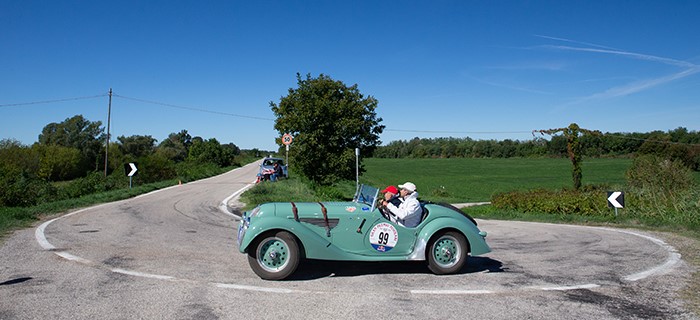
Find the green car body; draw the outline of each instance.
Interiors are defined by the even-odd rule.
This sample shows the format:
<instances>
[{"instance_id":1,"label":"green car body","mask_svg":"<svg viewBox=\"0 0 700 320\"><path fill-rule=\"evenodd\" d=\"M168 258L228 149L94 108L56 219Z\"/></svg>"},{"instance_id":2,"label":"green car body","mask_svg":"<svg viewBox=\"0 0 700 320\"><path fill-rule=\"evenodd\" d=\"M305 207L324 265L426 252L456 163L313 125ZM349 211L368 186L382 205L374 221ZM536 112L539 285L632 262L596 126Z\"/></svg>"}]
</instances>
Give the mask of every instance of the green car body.
<instances>
[{"instance_id":1,"label":"green car body","mask_svg":"<svg viewBox=\"0 0 700 320\"><path fill-rule=\"evenodd\" d=\"M248 254L250 265L257 274L265 279L276 280L285 278L294 272L300 258L345 261L393 261L428 260L430 269L436 273L453 273L459 271L465 262L468 255L481 255L491 251L485 241L486 233L479 230L474 220L452 206L428 203L423 203L423 220L414 228L406 228L387 219L375 205L379 189L362 185L353 202L293 203L265 203L243 214L238 230L239 252Z\"/></svg>"}]
</instances>

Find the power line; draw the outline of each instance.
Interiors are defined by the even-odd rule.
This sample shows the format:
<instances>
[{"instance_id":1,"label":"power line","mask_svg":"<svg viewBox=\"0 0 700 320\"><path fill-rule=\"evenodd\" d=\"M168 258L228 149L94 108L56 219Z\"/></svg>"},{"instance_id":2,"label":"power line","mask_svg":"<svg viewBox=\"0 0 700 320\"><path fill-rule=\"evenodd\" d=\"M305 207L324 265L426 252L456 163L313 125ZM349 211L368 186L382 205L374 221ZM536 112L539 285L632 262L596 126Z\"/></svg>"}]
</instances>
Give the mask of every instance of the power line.
<instances>
[{"instance_id":1,"label":"power line","mask_svg":"<svg viewBox=\"0 0 700 320\"><path fill-rule=\"evenodd\" d=\"M128 100L157 105L173 108L181 109L200 112L222 115L243 118L259 120L271 121L275 121L274 119L261 117L249 116L231 113L216 111L209 110L197 107L184 106L147 100L143 99L135 98L128 97L116 94L113 94L113 96Z\"/></svg>"},{"instance_id":2,"label":"power line","mask_svg":"<svg viewBox=\"0 0 700 320\"><path fill-rule=\"evenodd\" d=\"M466 134L514 134L531 133L531 131L514 131L492 132L481 132L459 131L443 131L421 130L414 130L394 129L385 129L385 131L403 132L414 133L443 133Z\"/></svg>"},{"instance_id":3,"label":"power line","mask_svg":"<svg viewBox=\"0 0 700 320\"><path fill-rule=\"evenodd\" d=\"M107 96L107 94L102 94L98 95L81 97L66 98L62 99L48 100L29 102L20 103L4 104L0 104L0 107L6 107L21 106L41 104L46 104L60 102L91 99Z\"/></svg>"},{"instance_id":4,"label":"power line","mask_svg":"<svg viewBox=\"0 0 700 320\"><path fill-rule=\"evenodd\" d=\"M185 106L125 96L116 94L112 94L112 96L127 100L179 109L222 115L243 118L268 121L275 121L275 119L237 114L210 110L198 107ZM418 130L396 129L385 129L384 131L396 132L413 133L453 134L517 134L532 133L532 131L457 131L435 130ZM98 95L58 99L19 103L5 104L0 104L0 107L7 107L43 104L71 101L93 99L108 96L108 93ZM607 135L623 139L656 143L695 146L700 146L700 144L678 142L639 138L630 137L609 133Z\"/></svg>"}]
</instances>

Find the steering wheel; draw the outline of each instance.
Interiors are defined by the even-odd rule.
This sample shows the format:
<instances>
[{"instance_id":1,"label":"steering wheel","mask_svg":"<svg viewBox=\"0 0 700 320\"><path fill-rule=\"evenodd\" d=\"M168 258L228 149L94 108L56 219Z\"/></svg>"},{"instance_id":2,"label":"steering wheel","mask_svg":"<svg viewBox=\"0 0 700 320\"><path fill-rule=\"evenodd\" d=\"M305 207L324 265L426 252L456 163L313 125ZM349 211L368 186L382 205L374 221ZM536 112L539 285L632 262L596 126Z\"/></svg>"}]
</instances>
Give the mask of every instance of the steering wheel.
<instances>
[{"instance_id":1,"label":"steering wheel","mask_svg":"<svg viewBox=\"0 0 700 320\"><path fill-rule=\"evenodd\" d=\"M392 220L390 218L391 214L389 210L389 209L380 202L378 206L376 207L380 210L379 211L384 218L390 221Z\"/></svg>"}]
</instances>

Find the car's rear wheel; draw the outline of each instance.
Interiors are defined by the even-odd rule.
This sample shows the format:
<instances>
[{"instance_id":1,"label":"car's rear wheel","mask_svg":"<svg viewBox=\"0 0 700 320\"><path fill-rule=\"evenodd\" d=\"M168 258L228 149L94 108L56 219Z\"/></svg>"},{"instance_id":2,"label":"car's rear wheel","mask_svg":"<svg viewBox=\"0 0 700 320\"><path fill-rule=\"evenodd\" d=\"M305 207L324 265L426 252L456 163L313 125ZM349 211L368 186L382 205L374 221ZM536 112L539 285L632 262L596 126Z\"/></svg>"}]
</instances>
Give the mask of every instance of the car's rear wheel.
<instances>
[{"instance_id":1,"label":"car's rear wheel","mask_svg":"<svg viewBox=\"0 0 700 320\"><path fill-rule=\"evenodd\" d=\"M434 274L451 274L460 271L467 261L468 255L468 246L467 241L461 233L453 231L440 232L430 243L427 254L428 267Z\"/></svg>"},{"instance_id":2,"label":"car's rear wheel","mask_svg":"<svg viewBox=\"0 0 700 320\"><path fill-rule=\"evenodd\" d=\"M291 275L296 269L300 261L299 247L294 236L286 231L277 231L279 232L265 234L259 237L251 247L248 253L248 260L251 267L256 274L263 279L270 280L279 280L284 279Z\"/></svg>"}]
</instances>

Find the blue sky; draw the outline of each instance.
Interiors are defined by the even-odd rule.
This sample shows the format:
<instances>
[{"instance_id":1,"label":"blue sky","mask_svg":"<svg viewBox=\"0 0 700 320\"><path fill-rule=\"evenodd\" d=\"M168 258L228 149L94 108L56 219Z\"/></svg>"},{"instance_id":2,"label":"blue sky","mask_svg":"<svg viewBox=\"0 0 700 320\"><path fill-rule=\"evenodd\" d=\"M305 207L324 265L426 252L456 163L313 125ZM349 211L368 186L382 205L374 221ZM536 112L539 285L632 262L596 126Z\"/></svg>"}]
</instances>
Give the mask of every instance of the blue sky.
<instances>
[{"instance_id":1,"label":"blue sky","mask_svg":"<svg viewBox=\"0 0 700 320\"><path fill-rule=\"evenodd\" d=\"M81 114L91 121L107 122L108 90L113 89L111 136L150 135L161 142L170 133L186 129L193 135L249 148L276 149L274 123L269 101L277 101L296 85L296 73L326 74L379 100L378 114L387 128L381 138L384 143L416 137L470 137L476 139L532 139L531 130L565 127L573 121L582 127L607 132L644 132L684 127L698 132L700 125L700 1L247 1L0 1L0 139L14 138L28 145L36 141L44 125ZM31 104L24 103L99 96L94 98Z\"/></svg>"}]
</instances>

